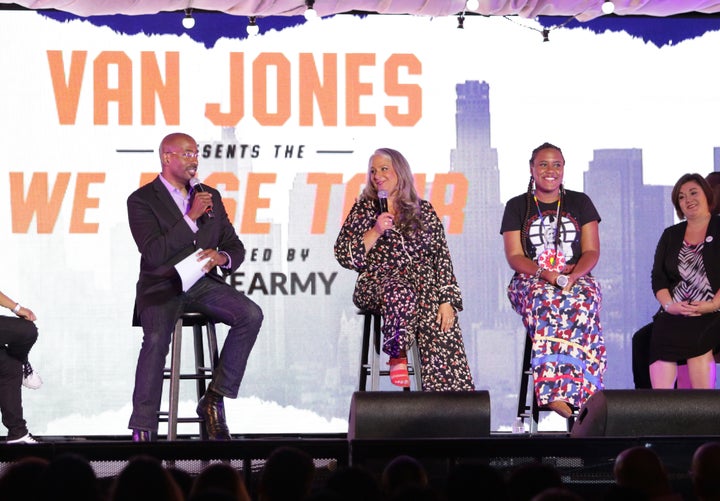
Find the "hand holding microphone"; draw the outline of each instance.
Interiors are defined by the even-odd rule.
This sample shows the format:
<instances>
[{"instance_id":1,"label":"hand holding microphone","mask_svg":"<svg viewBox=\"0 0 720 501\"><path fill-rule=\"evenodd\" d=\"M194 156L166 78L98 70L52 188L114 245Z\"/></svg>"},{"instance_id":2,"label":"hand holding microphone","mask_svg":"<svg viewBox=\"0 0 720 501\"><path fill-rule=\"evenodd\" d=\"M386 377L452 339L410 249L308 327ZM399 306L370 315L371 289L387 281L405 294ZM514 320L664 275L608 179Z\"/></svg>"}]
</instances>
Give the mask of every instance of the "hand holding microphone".
<instances>
[{"instance_id":1,"label":"hand holding microphone","mask_svg":"<svg viewBox=\"0 0 720 501\"><path fill-rule=\"evenodd\" d=\"M191 211L199 206L203 206L203 211L210 219L214 218L214 212L212 206L212 195L208 192L206 192L199 180L194 177L190 179L189 183L195 192L192 204Z\"/></svg>"},{"instance_id":2,"label":"hand holding microphone","mask_svg":"<svg viewBox=\"0 0 720 501\"><path fill-rule=\"evenodd\" d=\"M388 196L387 192L383 190L378 190L378 198L380 213L375 225L375 231L382 235L385 231L393 228L393 217L389 212L387 196Z\"/></svg>"}]
</instances>

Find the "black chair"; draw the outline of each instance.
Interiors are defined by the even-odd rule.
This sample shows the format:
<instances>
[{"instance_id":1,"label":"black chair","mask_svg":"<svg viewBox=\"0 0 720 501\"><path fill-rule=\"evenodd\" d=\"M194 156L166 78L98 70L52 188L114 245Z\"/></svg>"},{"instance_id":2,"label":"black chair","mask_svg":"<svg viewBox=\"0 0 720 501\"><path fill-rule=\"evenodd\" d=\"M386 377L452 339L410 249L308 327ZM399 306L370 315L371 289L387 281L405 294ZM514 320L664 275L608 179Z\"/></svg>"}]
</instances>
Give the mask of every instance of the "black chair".
<instances>
[{"instance_id":1,"label":"black chair","mask_svg":"<svg viewBox=\"0 0 720 501\"><path fill-rule=\"evenodd\" d=\"M206 382L212 379L213 373L218 361L218 345L214 322L200 312L186 312L177 321L172 337L170 357L170 367L164 369L163 379L170 382L168 395L169 405L168 411L162 411L158 412L159 422L168 422L167 440L177 440L177 423L199 423L200 437L205 440L207 435L202 419L195 415L191 417L178 417L178 410L180 387L180 380L194 380L196 384L196 392L198 401L204 394L207 387ZM181 360L183 327L192 327L194 351L194 373L181 373ZM205 331L209 359L206 363L203 336L203 327Z\"/></svg>"}]
</instances>

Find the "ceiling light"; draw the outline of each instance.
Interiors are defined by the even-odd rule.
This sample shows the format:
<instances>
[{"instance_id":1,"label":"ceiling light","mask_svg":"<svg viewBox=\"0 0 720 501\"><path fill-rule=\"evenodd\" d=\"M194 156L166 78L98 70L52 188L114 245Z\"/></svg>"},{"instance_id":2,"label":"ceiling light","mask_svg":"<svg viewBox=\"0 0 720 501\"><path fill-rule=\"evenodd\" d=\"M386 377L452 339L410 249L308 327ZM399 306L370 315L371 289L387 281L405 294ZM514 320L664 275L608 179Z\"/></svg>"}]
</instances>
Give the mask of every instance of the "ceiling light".
<instances>
[{"instance_id":1,"label":"ceiling light","mask_svg":"<svg viewBox=\"0 0 720 501\"><path fill-rule=\"evenodd\" d=\"M188 8L189 9L185 9L185 15L182 21L182 24L185 29L192 29L195 25L195 21L193 17L192 16L192 9Z\"/></svg>"},{"instance_id":2,"label":"ceiling light","mask_svg":"<svg viewBox=\"0 0 720 501\"><path fill-rule=\"evenodd\" d=\"M305 0L306 9L304 13L304 16L307 21L312 21L318 18L318 16L317 12L314 8L314 0Z\"/></svg>"},{"instance_id":3,"label":"ceiling light","mask_svg":"<svg viewBox=\"0 0 720 501\"><path fill-rule=\"evenodd\" d=\"M467 0L466 3L466 10L473 11L477 10L479 7L479 0Z\"/></svg>"},{"instance_id":4,"label":"ceiling light","mask_svg":"<svg viewBox=\"0 0 720 501\"><path fill-rule=\"evenodd\" d=\"M605 0L602 5L601 9L604 14L611 14L615 11L615 7L614 3L610 0Z\"/></svg>"},{"instance_id":5,"label":"ceiling light","mask_svg":"<svg viewBox=\"0 0 720 501\"><path fill-rule=\"evenodd\" d=\"M249 23L247 27L247 32L249 36L254 36L258 34L259 32L259 27L256 22L256 16L250 16L249 19Z\"/></svg>"}]
</instances>

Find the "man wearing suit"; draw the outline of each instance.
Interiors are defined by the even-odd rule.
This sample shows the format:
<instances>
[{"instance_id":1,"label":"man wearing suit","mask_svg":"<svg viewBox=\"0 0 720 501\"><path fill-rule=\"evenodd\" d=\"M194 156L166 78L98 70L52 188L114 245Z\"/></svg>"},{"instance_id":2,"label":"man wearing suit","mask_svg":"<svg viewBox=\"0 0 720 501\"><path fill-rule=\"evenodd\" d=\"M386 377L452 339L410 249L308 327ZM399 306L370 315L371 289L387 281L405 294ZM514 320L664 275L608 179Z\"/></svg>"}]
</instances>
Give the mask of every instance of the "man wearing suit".
<instances>
[{"instance_id":1,"label":"man wearing suit","mask_svg":"<svg viewBox=\"0 0 720 501\"><path fill-rule=\"evenodd\" d=\"M173 133L163 139L160 146L161 173L156 179L132 193L127 199L129 226L141 256L139 279L137 283L134 323L143 327L143 340L137 364L133 397L133 409L129 424L134 441L147 441L156 439L165 363L175 322L184 311L198 311L230 327L211 381L205 394L198 404L197 413L203 418L210 440L227 440L231 439L225 418L223 397L236 398L249 356L263 320L262 310L243 294L226 283L223 277L237 269L244 260L245 249L229 220L218 191L205 185L190 189L190 180L196 176L198 167L198 150L196 141L185 133ZM198 250L202 248L197 261L208 260L203 269L205 274L185 292L175 265Z\"/></svg>"}]
</instances>

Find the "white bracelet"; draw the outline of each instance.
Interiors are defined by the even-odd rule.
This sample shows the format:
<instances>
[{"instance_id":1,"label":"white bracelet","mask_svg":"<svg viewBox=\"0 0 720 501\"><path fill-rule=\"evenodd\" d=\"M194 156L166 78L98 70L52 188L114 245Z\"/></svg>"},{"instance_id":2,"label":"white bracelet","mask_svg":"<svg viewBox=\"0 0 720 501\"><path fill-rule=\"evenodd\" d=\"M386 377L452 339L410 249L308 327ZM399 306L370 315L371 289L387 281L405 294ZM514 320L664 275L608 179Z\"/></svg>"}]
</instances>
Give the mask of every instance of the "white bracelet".
<instances>
[{"instance_id":1,"label":"white bracelet","mask_svg":"<svg viewBox=\"0 0 720 501\"><path fill-rule=\"evenodd\" d=\"M20 304L21 303L17 303L13 309L12 308L13 313L18 314L19 314L19 312L22 307Z\"/></svg>"},{"instance_id":2,"label":"white bracelet","mask_svg":"<svg viewBox=\"0 0 720 501\"><path fill-rule=\"evenodd\" d=\"M669 302L663 305L663 310L667 312L670 305L674 303L671 302Z\"/></svg>"}]
</instances>

